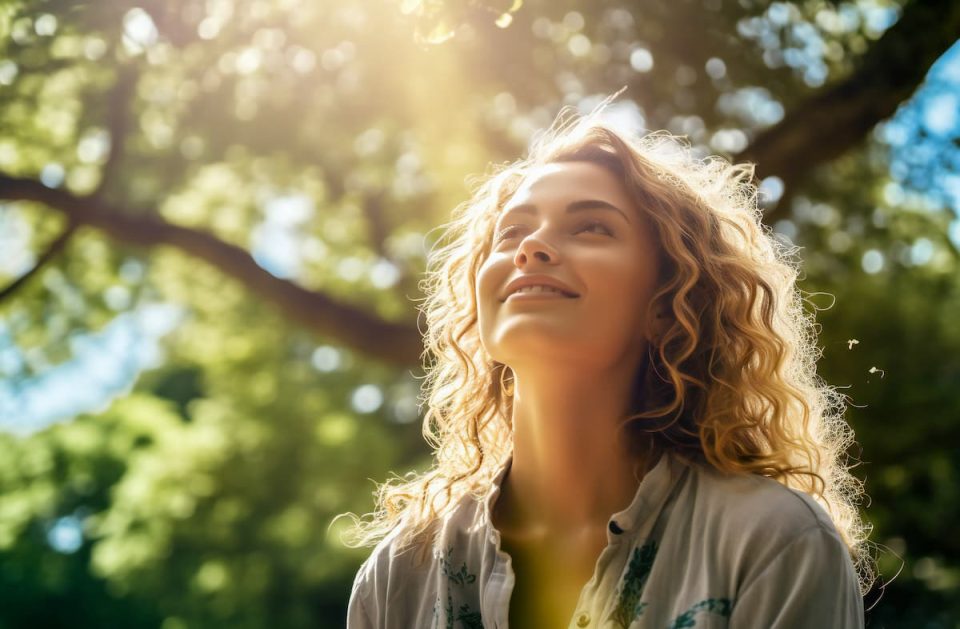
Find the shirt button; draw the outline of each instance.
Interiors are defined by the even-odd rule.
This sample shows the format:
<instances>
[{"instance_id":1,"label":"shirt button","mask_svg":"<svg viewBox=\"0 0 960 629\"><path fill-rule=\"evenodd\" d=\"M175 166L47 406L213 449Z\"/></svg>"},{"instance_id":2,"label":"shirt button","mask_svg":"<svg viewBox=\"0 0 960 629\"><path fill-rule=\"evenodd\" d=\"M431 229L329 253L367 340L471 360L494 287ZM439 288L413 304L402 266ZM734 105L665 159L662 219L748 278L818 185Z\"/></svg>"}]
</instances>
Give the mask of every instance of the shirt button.
<instances>
[{"instance_id":1,"label":"shirt button","mask_svg":"<svg viewBox=\"0 0 960 629\"><path fill-rule=\"evenodd\" d=\"M577 619L577 626L582 628L588 626L590 622L590 615L587 613L581 613Z\"/></svg>"}]
</instances>

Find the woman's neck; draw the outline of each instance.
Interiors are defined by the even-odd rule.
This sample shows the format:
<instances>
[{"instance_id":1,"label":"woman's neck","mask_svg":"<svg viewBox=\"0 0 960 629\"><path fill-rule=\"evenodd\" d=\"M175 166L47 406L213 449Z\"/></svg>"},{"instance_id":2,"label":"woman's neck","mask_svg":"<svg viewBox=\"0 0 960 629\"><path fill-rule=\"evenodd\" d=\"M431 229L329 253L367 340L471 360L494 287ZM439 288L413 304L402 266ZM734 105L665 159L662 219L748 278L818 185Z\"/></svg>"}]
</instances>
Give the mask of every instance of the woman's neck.
<instances>
[{"instance_id":1,"label":"woman's neck","mask_svg":"<svg viewBox=\"0 0 960 629\"><path fill-rule=\"evenodd\" d=\"M582 371L565 379L553 373L538 379L517 375L512 411L513 431L513 461L503 481L496 511L496 524L519 534L539 536L565 536L598 526L604 527L610 515L627 507L634 497L639 481L635 473L638 462L635 455L629 452L620 423L626 414L633 379L609 373L588 377Z\"/></svg>"}]
</instances>

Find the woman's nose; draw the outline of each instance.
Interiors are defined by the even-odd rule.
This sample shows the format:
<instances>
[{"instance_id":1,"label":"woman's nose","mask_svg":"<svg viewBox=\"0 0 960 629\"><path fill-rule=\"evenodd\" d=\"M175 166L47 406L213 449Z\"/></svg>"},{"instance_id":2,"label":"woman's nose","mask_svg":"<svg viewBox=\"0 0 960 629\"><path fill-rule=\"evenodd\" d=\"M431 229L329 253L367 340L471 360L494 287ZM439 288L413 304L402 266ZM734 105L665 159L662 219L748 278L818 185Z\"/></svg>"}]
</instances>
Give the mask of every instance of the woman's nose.
<instances>
[{"instance_id":1,"label":"woman's nose","mask_svg":"<svg viewBox=\"0 0 960 629\"><path fill-rule=\"evenodd\" d=\"M556 249L540 238L534 232L521 241L516 253L514 262L518 266L524 266L533 258L546 263L554 263L560 258Z\"/></svg>"}]
</instances>

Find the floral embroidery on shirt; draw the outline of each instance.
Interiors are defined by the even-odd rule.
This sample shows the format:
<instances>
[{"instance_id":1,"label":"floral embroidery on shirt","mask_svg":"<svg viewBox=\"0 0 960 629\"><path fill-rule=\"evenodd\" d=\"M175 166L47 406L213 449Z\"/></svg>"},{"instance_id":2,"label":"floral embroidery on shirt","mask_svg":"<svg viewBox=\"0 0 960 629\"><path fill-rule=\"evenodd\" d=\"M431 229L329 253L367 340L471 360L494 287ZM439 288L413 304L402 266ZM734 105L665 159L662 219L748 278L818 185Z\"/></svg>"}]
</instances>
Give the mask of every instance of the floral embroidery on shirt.
<instances>
[{"instance_id":1,"label":"floral embroidery on shirt","mask_svg":"<svg viewBox=\"0 0 960 629\"><path fill-rule=\"evenodd\" d=\"M455 629L455 622L459 621L461 629L483 629L480 611L473 611L468 603L461 604L454 614L453 596L448 592L446 598L445 613L446 629ZM475 583L476 575L470 573L465 562L455 572L451 560L454 548L450 545L440 557L441 572L447 577L449 583L462 587ZM439 625L439 614L440 598L439 593L433 609L434 618L433 623L434 628Z\"/></svg>"},{"instance_id":2,"label":"floral embroidery on shirt","mask_svg":"<svg viewBox=\"0 0 960 629\"><path fill-rule=\"evenodd\" d=\"M465 561L458 571L454 572L450 558L453 552L453 548L451 545L441 557L441 565L443 573L454 583L460 586L467 584L473 584L476 579L475 575L469 573Z\"/></svg>"},{"instance_id":3,"label":"floral embroidery on shirt","mask_svg":"<svg viewBox=\"0 0 960 629\"><path fill-rule=\"evenodd\" d=\"M708 598L696 604L675 619L668 629L689 629L695 627L695 615L700 612L713 613L726 618L730 617L732 610L733 603L731 599L725 598Z\"/></svg>"},{"instance_id":4,"label":"floral embroidery on shirt","mask_svg":"<svg viewBox=\"0 0 960 629\"><path fill-rule=\"evenodd\" d=\"M463 629L483 629L480 612L471 611L470 606L465 604L461 605L456 616L456 620L460 621Z\"/></svg>"},{"instance_id":5,"label":"floral embroidery on shirt","mask_svg":"<svg viewBox=\"0 0 960 629\"><path fill-rule=\"evenodd\" d=\"M652 569L658 548L656 541L650 541L634 550L618 596L618 604L609 618L621 629L627 629L645 610L647 603L641 601L644 587ZM695 627L697 613L713 613L727 618L731 615L733 603L729 598L709 598L695 604L685 612L680 615L669 625L668 629L690 629Z\"/></svg>"},{"instance_id":6,"label":"floral embroidery on shirt","mask_svg":"<svg viewBox=\"0 0 960 629\"><path fill-rule=\"evenodd\" d=\"M657 541L650 541L639 547L634 549L618 598L618 604L609 618L620 627L626 629L643 611L647 604L640 601L646 581L651 571L657 551Z\"/></svg>"}]
</instances>

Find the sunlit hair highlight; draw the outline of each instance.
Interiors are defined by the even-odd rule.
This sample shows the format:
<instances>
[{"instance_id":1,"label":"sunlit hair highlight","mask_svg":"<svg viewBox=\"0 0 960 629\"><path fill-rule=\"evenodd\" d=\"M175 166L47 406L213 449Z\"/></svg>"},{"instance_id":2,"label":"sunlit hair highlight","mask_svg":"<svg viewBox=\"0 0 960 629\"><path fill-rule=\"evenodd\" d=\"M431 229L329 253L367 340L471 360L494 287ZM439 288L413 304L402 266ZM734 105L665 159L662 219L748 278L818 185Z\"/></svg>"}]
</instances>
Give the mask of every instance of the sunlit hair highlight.
<instances>
[{"instance_id":1,"label":"sunlit hair highlight","mask_svg":"<svg viewBox=\"0 0 960 629\"><path fill-rule=\"evenodd\" d=\"M857 509L864 490L849 470L847 453L854 436L843 418L846 398L817 375L816 320L796 282L799 272L797 249L783 244L763 222L751 164L734 165L720 157L697 158L692 149L670 133L658 132L635 138L600 121L601 107L586 117L564 111L551 128L535 139L526 158L494 169L475 182L472 198L456 208L431 256L422 286L426 296L421 307L427 327L424 337L427 374L421 398L426 408L422 434L434 451L433 466L427 472L389 480L378 487L377 508L368 521L356 521L349 544L372 545L392 531L400 532L392 542L400 549L415 544L429 548L440 520L468 495L481 498L511 451L511 398L503 388L513 378L508 367L491 359L480 342L475 278L491 248L495 219L526 175L539 165L582 160L600 165L620 177L635 206L651 225L661 246L661 276L651 307L661 304L669 315L667 331L651 345L650 361L637 373L634 413L623 420L623 432L646 461L667 450L692 464L710 466L723 472L760 475L809 494L825 508L851 552L865 592L873 580L866 528Z\"/></svg>"}]
</instances>

